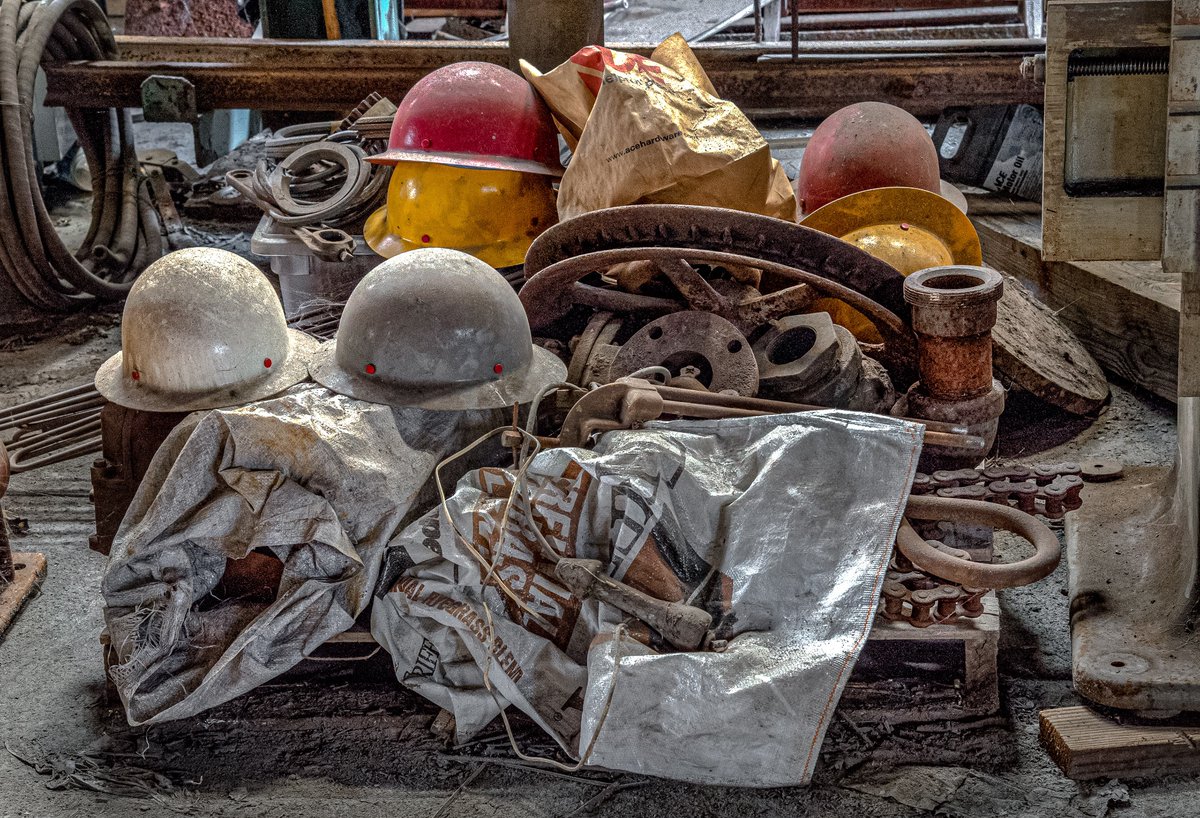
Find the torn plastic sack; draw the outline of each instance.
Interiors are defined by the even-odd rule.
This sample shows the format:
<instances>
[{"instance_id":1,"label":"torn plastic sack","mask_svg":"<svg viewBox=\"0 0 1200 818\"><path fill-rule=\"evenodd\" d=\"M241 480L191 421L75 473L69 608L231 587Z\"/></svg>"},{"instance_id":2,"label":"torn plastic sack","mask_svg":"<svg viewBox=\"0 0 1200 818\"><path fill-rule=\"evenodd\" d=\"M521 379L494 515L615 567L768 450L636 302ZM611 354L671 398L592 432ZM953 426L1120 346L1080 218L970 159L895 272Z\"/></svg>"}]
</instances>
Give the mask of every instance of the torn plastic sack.
<instances>
[{"instance_id":1,"label":"torn plastic sack","mask_svg":"<svg viewBox=\"0 0 1200 818\"><path fill-rule=\"evenodd\" d=\"M524 74L549 107L573 154L560 183L558 214L563 220L598 209L637 203L675 203L726 207L794 221L797 202L784 169L771 155L765 139L737 106L720 97L683 37L677 33L658 46L649 58L596 46L584 47L566 62L543 75L527 62L520 63Z\"/></svg>"},{"instance_id":2,"label":"torn plastic sack","mask_svg":"<svg viewBox=\"0 0 1200 818\"><path fill-rule=\"evenodd\" d=\"M836 411L709 421L674 421L603 435L595 451L565 448L540 452L528 466L526 487L514 494L514 473L497 468L466 474L445 508L430 511L390 544L380 594L372 609L372 633L390 652L402 683L454 713L459 741L466 740L510 704L527 714L572 755L591 765L708 784L778 786L808 783L830 718L876 614L881 586L921 448L922 426L890 418ZM556 555L600 559L610 576L659 599L693 604L714 614L713 639L727 642L721 651L673 652L652 631L609 605L574 596L564 588L536 538L534 524Z\"/></svg>"},{"instance_id":3,"label":"torn plastic sack","mask_svg":"<svg viewBox=\"0 0 1200 818\"><path fill-rule=\"evenodd\" d=\"M193 415L167 439L155 458L119 530L102 583L105 619L111 654L110 673L132 726L182 718L226 702L289 669L329 638L348 629L370 601L387 542L438 499L430 478L437 463L482 433L504 423L501 413L400 409L354 400L310 384L297 386L280 397L238 408Z\"/></svg>"}]
</instances>

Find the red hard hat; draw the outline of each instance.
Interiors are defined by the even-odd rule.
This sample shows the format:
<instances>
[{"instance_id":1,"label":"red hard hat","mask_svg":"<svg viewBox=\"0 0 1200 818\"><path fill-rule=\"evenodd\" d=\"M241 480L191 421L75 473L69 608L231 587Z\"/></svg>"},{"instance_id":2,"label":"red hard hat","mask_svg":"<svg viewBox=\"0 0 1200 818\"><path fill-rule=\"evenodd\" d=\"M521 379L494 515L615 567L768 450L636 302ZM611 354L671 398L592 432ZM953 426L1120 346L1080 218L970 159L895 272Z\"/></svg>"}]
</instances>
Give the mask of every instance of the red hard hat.
<instances>
[{"instance_id":1,"label":"red hard hat","mask_svg":"<svg viewBox=\"0 0 1200 818\"><path fill-rule=\"evenodd\" d=\"M932 139L918 120L906 111L887 103L863 102L847 106L830 115L815 130L804 152L796 183L797 195L802 212L811 213L833 200L863 190L884 187L913 187L940 193L938 155Z\"/></svg>"},{"instance_id":2,"label":"red hard hat","mask_svg":"<svg viewBox=\"0 0 1200 818\"><path fill-rule=\"evenodd\" d=\"M525 79L503 67L481 62L461 62L437 69L418 81L408 92L395 113L387 152L370 157L369 162L392 165L402 161L430 162L470 168L509 170L557 176L564 172L559 159L557 133L548 109Z\"/></svg>"}]
</instances>

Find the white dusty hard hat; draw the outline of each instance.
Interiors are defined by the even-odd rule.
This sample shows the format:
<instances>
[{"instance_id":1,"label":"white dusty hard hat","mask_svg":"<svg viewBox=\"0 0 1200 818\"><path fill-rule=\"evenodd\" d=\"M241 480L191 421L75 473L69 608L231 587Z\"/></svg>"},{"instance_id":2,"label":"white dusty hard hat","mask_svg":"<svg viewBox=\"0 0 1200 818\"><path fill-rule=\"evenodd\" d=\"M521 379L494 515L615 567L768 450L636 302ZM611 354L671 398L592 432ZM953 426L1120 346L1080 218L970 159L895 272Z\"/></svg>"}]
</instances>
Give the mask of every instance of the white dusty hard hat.
<instances>
[{"instance_id":1,"label":"white dusty hard hat","mask_svg":"<svg viewBox=\"0 0 1200 818\"><path fill-rule=\"evenodd\" d=\"M267 279L252 263L231 252L213 248L189 248L172 252L150 265L137 280L127 298L122 317L122 349L99 368L95 381L97 389L111 402L144 411L190 411L240 405L272 396L307 378L307 363L319 343L305 334L288 328L280 302Z\"/></svg>"},{"instance_id":2,"label":"white dusty hard hat","mask_svg":"<svg viewBox=\"0 0 1200 818\"><path fill-rule=\"evenodd\" d=\"M567 368L554 354L533 345L527 316L512 286L491 266L465 253L449 249L421 248L388 259L367 274L355 288L345 308L336 339L325 343L315 355L311 369L314 380L336 392L378 404L455 410L497 408L532 401L546 386L564 380Z\"/></svg>"}]
</instances>

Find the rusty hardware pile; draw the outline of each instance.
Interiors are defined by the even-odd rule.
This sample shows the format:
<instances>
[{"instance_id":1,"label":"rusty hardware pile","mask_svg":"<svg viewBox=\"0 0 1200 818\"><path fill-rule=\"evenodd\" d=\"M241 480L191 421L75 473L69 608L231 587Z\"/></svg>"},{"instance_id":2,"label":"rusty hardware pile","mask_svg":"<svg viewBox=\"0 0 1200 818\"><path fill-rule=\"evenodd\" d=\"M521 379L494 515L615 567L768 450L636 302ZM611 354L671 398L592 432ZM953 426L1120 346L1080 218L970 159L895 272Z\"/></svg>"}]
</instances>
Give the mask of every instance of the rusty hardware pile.
<instances>
[{"instance_id":1,"label":"rusty hardware pile","mask_svg":"<svg viewBox=\"0 0 1200 818\"><path fill-rule=\"evenodd\" d=\"M267 144L267 156L276 162L272 168L265 159L258 162L254 170L232 170L224 176L227 184L270 217L275 224L289 230L319 258L326 261L347 261L352 258L356 240L348 230L357 231L370 213L384 204L392 168L366 163L366 157L379 149L375 138L366 138L350 128L368 111L394 110L394 106L378 94L372 94L339 123L304 124L281 129Z\"/></svg>"},{"instance_id":2,"label":"rusty hardware pile","mask_svg":"<svg viewBox=\"0 0 1200 818\"><path fill-rule=\"evenodd\" d=\"M901 276L893 268L835 239L796 225L741 212L683 205L642 205L597 211L553 227L535 241L526 259L526 282L520 293L535 333L569 360L568 378L576 384L608 383L649 367L664 367L672 378L682 377L713 392L886 413L894 401L893 381L910 375L915 363L911 334L904 324L905 305L900 295ZM827 313L803 313L821 295L842 299L873 319L885 342L861 347L847 330L833 325Z\"/></svg>"}]
</instances>

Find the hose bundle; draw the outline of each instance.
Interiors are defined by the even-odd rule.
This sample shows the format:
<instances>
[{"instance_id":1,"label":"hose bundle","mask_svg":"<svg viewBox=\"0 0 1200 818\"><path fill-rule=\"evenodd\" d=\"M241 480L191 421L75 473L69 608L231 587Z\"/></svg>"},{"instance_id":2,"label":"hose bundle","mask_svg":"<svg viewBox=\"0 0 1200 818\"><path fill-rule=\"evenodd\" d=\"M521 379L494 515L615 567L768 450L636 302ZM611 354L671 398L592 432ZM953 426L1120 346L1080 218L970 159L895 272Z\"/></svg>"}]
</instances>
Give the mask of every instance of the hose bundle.
<instances>
[{"instance_id":1,"label":"hose bundle","mask_svg":"<svg viewBox=\"0 0 1200 818\"><path fill-rule=\"evenodd\" d=\"M138 272L165 252L160 219L143 184L134 147L131 118L125 109L67 108L67 112L91 171L94 192L90 227L81 248L74 254L60 240L40 194L40 167L34 155L32 132L34 84L39 65L44 62L118 59L115 41L104 12L93 0L0 0L0 265L20 293L34 305L60 311L93 298L124 298Z\"/></svg>"}]
</instances>

